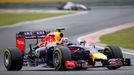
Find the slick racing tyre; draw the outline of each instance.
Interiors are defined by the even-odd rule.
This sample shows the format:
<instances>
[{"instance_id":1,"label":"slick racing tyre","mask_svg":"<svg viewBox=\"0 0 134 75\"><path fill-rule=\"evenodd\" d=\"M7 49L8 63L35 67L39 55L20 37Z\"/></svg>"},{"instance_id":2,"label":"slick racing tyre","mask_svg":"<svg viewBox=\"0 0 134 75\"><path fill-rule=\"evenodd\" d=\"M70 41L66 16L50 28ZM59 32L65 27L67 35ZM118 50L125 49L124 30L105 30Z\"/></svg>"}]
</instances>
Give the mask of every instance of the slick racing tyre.
<instances>
[{"instance_id":1,"label":"slick racing tyre","mask_svg":"<svg viewBox=\"0 0 134 75\"><path fill-rule=\"evenodd\" d=\"M23 65L23 55L18 48L9 48L11 49L7 48L4 53L4 64L7 70L9 71L13 71L14 69L14 71L18 70L22 70L21 69Z\"/></svg>"},{"instance_id":2,"label":"slick racing tyre","mask_svg":"<svg viewBox=\"0 0 134 75\"><path fill-rule=\"evenodd\" d=\"M106 48L104 50L104 54L107 56L108 60L107 61L103 61L102 64L104 65L108 65L109 64L108 61L109 59L116 58L123 58L123 55L121 50L118 46L114 45L110 45L106 46ZM111 70L114 70L120 68L120 66L108 66L107 68Z\"/></svg>"},{"instance_id":3,"label":"slick racing tyre","mask_svg":"<svg viewBox=\"0 0 134 75\"><path fill-rule=\"evenodd\" d=\"M59 46L61 47L57 47L54 49L53 56L53 63L55 70L59 71L64 70L65 70L65 61L70 60L71 60L71 55L70 51L67 47Z\"/></svg>"}]
</instances>

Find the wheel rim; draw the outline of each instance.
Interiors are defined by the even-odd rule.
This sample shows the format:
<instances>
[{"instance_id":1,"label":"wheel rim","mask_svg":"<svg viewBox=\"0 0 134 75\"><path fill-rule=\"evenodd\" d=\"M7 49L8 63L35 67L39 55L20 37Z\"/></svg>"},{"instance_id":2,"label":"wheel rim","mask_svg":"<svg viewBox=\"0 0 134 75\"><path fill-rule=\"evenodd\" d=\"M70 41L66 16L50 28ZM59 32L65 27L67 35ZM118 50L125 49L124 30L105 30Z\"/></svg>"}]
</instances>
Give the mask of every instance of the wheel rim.
<instances>
[{"instance_id":1,"label":"wheel rim","mask_svg":"<svg viewBox=\"0 0 134 75\"><path fill-rule=\"evenodd\" d=\"M5 66L8 66L9 64L9 57L10 57L8 52L5 52L4 59Z\"/></svg>"},{"instance_id":2,"label":"wheel rim","mask_svg":"<svg viewBox=\"0 0 134 75\"><path fill-rule=\"evenodd\" d=\"M59 58L59 53L57 52L55 52L54 57L54 62L55 66L58 66L60 61Z\"/></svg>"},{"instance_id":3,"label":"wheel rim","mask_svg":"<svg viewBox=\"0 0 134 75\"><path fill-rule=\"evenodd\" d=\"M105 49L104 52L104 54L109 58L107 59L112 58L112 54L111 50L107 49Z\"/></svg>"}]
</instances>

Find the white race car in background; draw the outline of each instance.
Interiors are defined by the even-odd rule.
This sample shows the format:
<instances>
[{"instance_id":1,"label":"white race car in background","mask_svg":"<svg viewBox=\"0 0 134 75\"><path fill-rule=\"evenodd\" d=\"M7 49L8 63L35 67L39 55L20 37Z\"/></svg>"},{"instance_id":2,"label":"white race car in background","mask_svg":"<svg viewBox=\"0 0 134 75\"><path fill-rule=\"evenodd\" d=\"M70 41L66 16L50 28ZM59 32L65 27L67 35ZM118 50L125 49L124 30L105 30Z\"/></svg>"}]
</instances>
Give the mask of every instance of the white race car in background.
<instances>
[{"instance_id":1,"label":"white race car in background","mask_svg":"<svg viewBox=\"0 0 134 75\"><path fill-rule=\"evenodd\" d=\"M60 10L85 10L83 11L88 10L91 8L89 8L84 5L76 3L71 2L63 3L60 2L59 4L61 5L57 8Z\"/></svg>"}]
</instances>

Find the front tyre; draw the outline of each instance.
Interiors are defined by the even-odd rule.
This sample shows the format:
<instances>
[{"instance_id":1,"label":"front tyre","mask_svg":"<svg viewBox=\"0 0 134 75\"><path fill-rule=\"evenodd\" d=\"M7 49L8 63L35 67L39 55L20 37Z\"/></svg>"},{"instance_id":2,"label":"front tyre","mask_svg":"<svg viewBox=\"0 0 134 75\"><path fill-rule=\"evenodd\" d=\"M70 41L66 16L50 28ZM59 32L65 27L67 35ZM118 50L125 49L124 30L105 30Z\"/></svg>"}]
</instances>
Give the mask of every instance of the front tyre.
<instances>
[{"instance_id":1,"label":"front tyre","mask_svg":"<svg viewBox=\"0 0 134 75\"><path fill-rule=\"evenodd\" d=\"M110 45L106 46L106 48L104 50L104 54L107 56L108 60L114 58L123 58L123 55L121 50L118 46L114 45ZM120 66L108 66L107 68L111 70L114 70L120 68ZM108 65L108 62L104 61L106 62L103 62L103 65Z\"/></svg>"},{"instance_id":2,"label":"front tyre","mask_svg":"<svg viewBox=\"0 0 134 75\"><path fill-rule=\"evenodd\" d=\"M53 64L55 68L55 70L59 71L64 70L65 70L65 63L67 60L71 60L71 55L70 50L66 47L60 46L62 47L57 47L54 49L53 56Z\"/></svg>"},{"instance_id":3,"label":"front tyre","mask_svg":"<svg viewBox=\"0 0 134 75\"><path fill-rule=\"evenodd\" d=\"M4 53L4 64L7 70L10 71L14 71L12 70L16 71L14 70L18 71L16 70L21 70L21 69L23 65L23 55L18 48L10 48L12 49L7 48Z\"/></svg>"}]
</instances>

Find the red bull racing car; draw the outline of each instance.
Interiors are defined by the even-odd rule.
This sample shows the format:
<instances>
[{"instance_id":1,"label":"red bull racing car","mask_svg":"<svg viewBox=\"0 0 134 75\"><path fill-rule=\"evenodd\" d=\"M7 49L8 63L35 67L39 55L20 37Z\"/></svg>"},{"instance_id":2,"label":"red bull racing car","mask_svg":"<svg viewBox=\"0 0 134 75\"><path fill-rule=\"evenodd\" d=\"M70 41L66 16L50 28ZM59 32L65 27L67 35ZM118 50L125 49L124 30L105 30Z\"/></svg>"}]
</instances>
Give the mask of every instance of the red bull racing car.
<instances>
[{"instance_id":1,"label":"red bull racing car","mask_svg":"<svg viewBox=\"0 0 134 75\"><path fill-rule=\"evenodd\" d=\"M123 58L123 55L120 48L117 46L113 45L109 45L102 49L97 50L95 47L89 47L85 46L85 42L81 42L80 44L74 44L68 41L68 39L64 37L64 33L61 31L65 29L57 29L57 31L55 32L37 31L22 31L17 33L16 36L16 47L14 48L9 48L5 49L4 56L4 64L7 70L21 70L24 65L27 66L27 65L37 67L35 66L43 65L43 67L46 67L55 68L55 70L59 70L76 69L74 70L81 69L86 69L94 67L106 67L109 69L117 69L123 66L130 66L131 64L131 62L129 58ZM27 49L27 44L26 40L30 40L31 39L36 39L36 43L32 44L30 43L28 46L29 48ZM97 62L98 61L102 63L103 64L99 66L95 66L95 62ZM41 38L41 42L40 40ZM27 51L29 52L26 52Z\"/></svg>"}]
</instances>

